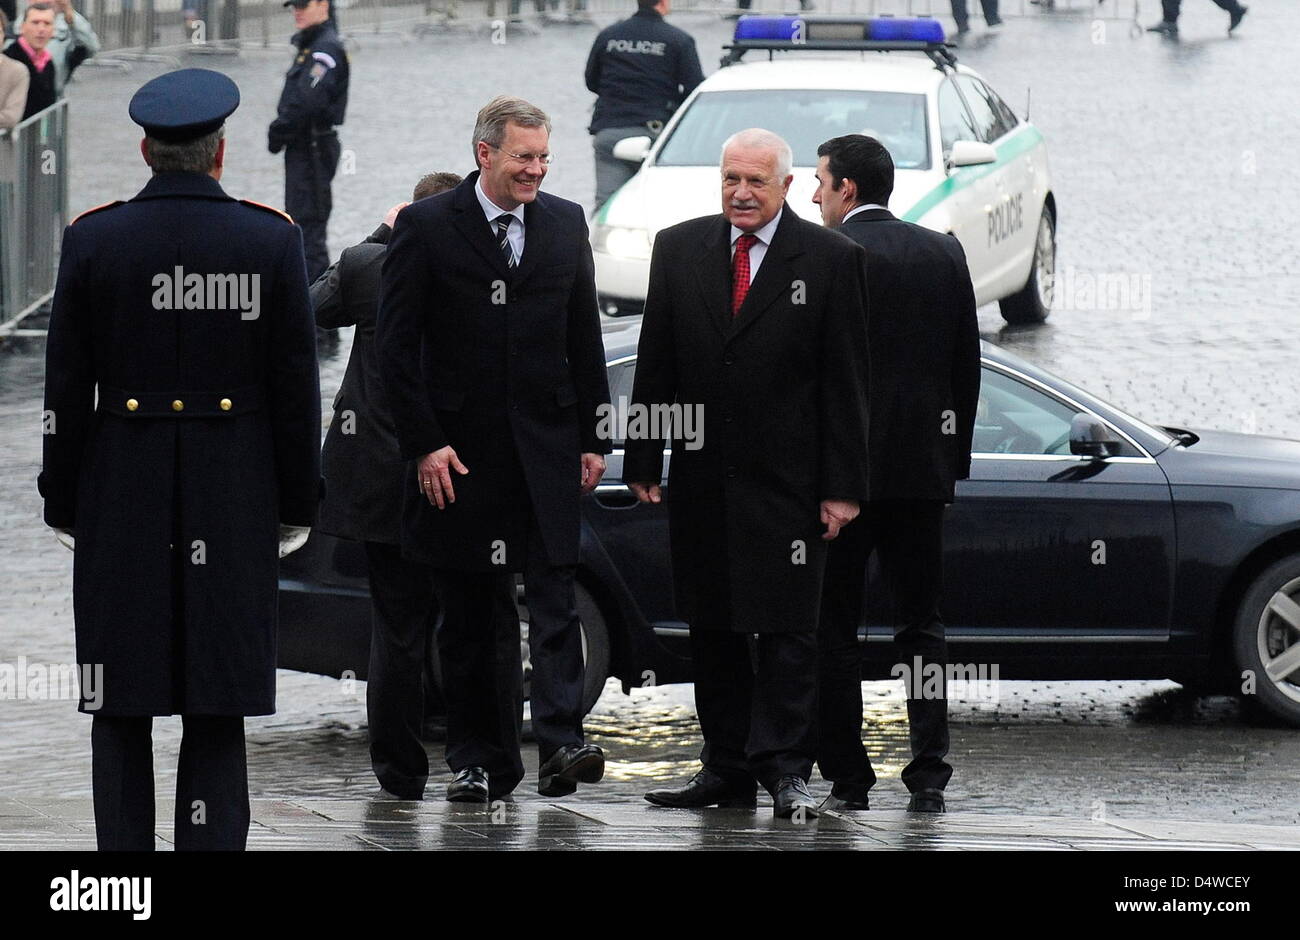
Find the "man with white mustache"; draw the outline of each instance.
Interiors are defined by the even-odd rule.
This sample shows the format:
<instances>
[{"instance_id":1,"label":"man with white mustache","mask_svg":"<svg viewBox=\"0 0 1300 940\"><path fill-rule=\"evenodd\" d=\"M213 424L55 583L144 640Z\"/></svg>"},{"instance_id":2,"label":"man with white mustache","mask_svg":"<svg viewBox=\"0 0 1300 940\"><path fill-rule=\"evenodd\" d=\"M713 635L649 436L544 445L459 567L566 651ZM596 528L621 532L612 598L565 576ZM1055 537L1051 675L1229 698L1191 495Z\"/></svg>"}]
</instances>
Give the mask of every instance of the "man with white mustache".
<instances>
[{"instance_id":1,"label":"man with white mustache","mask_svg":"<svg viewBox=\"0 0 1300 940\"><path fill-rule=\"evenodd\" d=\"M654 242L632 405L700 407L704 415L703 447L693 450L674 442L667 497L677 613L689 623L696 704L703 737L702 768L684 788L650 791L645 798L655 805L683 808L756 806L756 780L772 794L775 816L800 821L817 813L806 785L814 758L819 600L827 545L856 515L867 493L865 252L848 238L801 219L784 204L794 158L786 141L766 130L750 128L727 140L721 158L722 214L690 220L662 231ZM660 503L664 440L642 439L626 441L623 476L642 503Z\"/></svg>"}]
</instances>

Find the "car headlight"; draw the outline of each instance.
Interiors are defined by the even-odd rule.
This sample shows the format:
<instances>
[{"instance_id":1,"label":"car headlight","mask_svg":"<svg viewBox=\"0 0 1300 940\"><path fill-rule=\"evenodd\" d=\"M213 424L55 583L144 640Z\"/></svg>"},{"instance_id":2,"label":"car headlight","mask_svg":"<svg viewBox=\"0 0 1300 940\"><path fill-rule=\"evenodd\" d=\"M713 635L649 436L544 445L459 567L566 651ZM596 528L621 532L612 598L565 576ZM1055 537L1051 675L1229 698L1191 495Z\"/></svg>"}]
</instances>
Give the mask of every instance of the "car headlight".
<instances>
[{"instance_id":1,"label":"car headlight","mask_svg":"<svg viewBox=\"0 0 1300 940\"><path fill-rule=\"evenodd\" d=\"M651 240L647 229L615 226L600 224L595 227L593 243L595 250L620 258L635 260L649 260L651 252Z\"/></svg>"}]
</instances>

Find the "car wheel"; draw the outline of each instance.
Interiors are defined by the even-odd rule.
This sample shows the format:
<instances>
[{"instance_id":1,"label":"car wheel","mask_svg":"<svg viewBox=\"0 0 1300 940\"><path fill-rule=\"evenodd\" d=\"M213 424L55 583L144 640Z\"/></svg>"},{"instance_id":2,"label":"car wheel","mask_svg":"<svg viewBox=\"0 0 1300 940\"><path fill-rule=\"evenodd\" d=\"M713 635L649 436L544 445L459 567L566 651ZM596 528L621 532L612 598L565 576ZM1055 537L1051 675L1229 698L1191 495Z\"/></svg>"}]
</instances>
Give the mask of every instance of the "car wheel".
<instances>
[{"instance_id":1,"label":"car wheel","mask_svg":"<svg viewBox=\"0 0 1300 940\"><path fill-rule=\"evenodd\" d=\"M1286 558L1270 566L1254 581L1242 599L1235 622L1233 639L1236 663L1241 673L1242 691L1246 691L1245 683L1253 677L1253 694L1243 695L1269 715L1300 728L1300 555Z\"/></svg>"},{"instance_id":2,"label":"car wheel","mask_svg":"<svg viewBox=\"0 0 1300 940\"><path fill-rule=\"evenodd\" d=\"M1028 280L1020 291L1001 300L999 305L1002 316L1007 323L1014 325L1041 323L1048 317L1052 304L1056 255L1054 215L1045 203L1040 218Z\"/></svg>"},{"instance_id":3,"label":"car wheel","mask_svg":"<svg viewBox=\"0 0 1300 940\"><path fill-rule=\"evenodd\" d=\"M580 622L582 647L585 667L582 697L583 714L588 713L600 697L609 674L611 652L608 626L600 607L590 592L581 584L575 582L575 599ZM520 621L523 695L525 700L529 700L532 670L528 637L528 612L521 587L516 598ZM443 699L440 691L434 696L429 693L428 686L442 690L441 673L436 640L431 640L426 673L426 702L442 706Z\"/></svg>"}]
</instances>

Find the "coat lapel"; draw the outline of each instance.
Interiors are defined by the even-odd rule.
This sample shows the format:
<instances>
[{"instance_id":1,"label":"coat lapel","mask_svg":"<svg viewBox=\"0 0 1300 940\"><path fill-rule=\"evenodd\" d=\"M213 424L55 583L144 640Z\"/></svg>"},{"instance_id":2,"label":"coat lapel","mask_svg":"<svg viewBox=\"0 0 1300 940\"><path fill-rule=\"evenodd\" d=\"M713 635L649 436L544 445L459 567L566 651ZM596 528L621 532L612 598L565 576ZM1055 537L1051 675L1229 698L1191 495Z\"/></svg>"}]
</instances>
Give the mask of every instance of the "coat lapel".
<instances>
[{"instance_id":1,"label":"coat lapel","mask_svg":"<svg viewBox=\"0 0 1300 940\"><path fill-rule=\"evenodd\" d=\"M798 216L785 204L779 223L730 332L727 341L733 340L757 320L782 296L790 296L795 289L793 271L790 261L803 253L798 231Z\"/></svg>"},{"instance_id":2,"label":"coat lapel","mask_svg":"<svg viewBox=\"0 0 1300 940\"><path fill-rule=\"evenodd\" d=\"M474 188L478 175L477 170L456 186L452 207L456 210L455 225L465 238L502 279L511 280L513 276L492 234L492 229L479 202Z\"/></svg>"},{"instance_id":3,"label":"coat lapel","mask_svg":"<svg viewBox=\"0 0 1300 940\"><path fill-rule=\"evenodd\" d=\"M543 194L539 193L534 201L525 205L524 251L514 272L515 283L523 283L537 266L547 247L553 242L552 233L553 213L548 210Z\"/></svg>"},{"instance_id":4,"label":"coat lapel","mask_svg":"<svg viewBox=\"0 0 1300 940\"><path fill-rule=\"evenodd\" d=\"M701 251L696 260L695 271L696 279L705 303L705 314L724 339L732 328L730 308L731 296L730 223L720 214L703 241Z\"/></svg>"}]
</instances>

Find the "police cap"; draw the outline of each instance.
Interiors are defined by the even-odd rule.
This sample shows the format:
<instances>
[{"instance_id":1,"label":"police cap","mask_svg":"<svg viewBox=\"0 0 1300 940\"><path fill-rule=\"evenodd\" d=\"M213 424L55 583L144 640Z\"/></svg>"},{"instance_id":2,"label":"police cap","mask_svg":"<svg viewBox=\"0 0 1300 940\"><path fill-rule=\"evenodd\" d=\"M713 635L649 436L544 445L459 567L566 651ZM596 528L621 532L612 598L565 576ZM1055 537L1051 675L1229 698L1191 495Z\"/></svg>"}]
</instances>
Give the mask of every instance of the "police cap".
<instances>
[{"instance_id":1,"label":"police cap","mask_svg":"<svg viewBox=\"0 0 1300 940\"><path fill-rule=\"evenodd\" d=\"M201 68L186 68L166 73L153 79L138 90L130 102L129 113L132 120L142 126L147 136L167 143L181 143L198 138L217 130L239 105L240 97L238 87L232 79L220 72Z\"/></svg>"}]
</instances>

